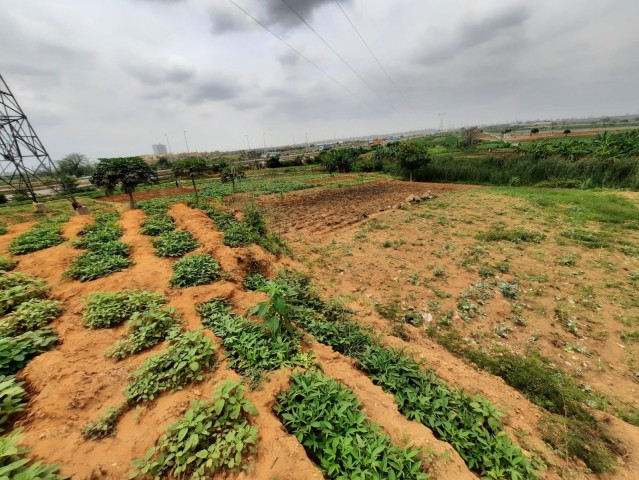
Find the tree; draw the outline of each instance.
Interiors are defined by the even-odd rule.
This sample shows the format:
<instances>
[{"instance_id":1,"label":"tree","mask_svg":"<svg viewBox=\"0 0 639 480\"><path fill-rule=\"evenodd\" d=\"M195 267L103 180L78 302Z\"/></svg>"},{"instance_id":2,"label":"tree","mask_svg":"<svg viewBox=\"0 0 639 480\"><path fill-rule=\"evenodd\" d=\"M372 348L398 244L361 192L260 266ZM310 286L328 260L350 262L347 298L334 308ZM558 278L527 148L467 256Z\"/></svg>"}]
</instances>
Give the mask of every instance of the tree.
<instances>
[{"instance_id":1,"label":"tree","mask_svg":"<svg viewBox=\"0 0 639 480\"><path fill-rule=\"evenodd\" d=\"M540 132L539 128L532 128L531 130L531 134L538 134Z\"/></svg>"},{"instance_id":2,"label":"tree","mask_svg":"<svg viewBox=\"0 0 639 480\"><path fill-rule=\"evenodd\" d=\"M468 127L470 128L465 128L461 130L461 142L462 146L468 147L472 147L480 141L479 137L481 130L477 127Z\"/></svg>"},{"instance_id":3,"label":"tree","mask_svg":"<svg viewBox=\"0 0 639 480\"><path fill-rule=\"evenodd\" d=\"M90 182L94 185L100 188L104 188L107 195L111 195L115 190L119 184L125 193L129 196L131 209L135 209L133 193L138 185L143 184L152 184L156 183L158 179L156 171L151 167L140 157L121 157L119 158L104 158L100 159L95 172L90 178Z\"/></svg>"},{"instance_id":4,"label":"tree","mask_svg":"<svg viewBox=\"0 0 639 480\"><path fill-rule=\"evenodd\" d=\"M61 175L67 175L77 177L81 177L93 173L94 168L87 156L79 153L72 153L67 155L62 159L57 162L57 166L58 170Z\"/></svg>"},{"instance_id":5,"label":"tree","mask_svg":"<svg viewBox=\"0 0 639 480\"><path fill-rule=\"evenodd\" d=\"M197 177L201 177L210 171L210 168L206 161L202 158L194 157L175 161L172 166L173 172L176 178L181 177L185 178L190 177L192 182L196 198L196 203L199 203L199 197L195 179Z\"/></svg>"},{"instance_id":6,"label":"tree","mask_svg":"<svg viewBox=\"0 0 639 480\"><path fill-rule=\"evenodd\" d=\"M244 167L238 164L230 164L221 170L221 183L232 183L232 191L234 195L236 192L236 182L244 178L245 178L245 171Z\"/></svg>"},{"instance_id":7,"label":"tree","mask_svg":"<svg viewBox=\"0 0 639 480\"><path fill-rule=\"evenodd\" d=\"M402 142L399 146L396 155L400 169L404 175L409 177L409 181L413 181L414 172L420 167L427 164L431 159L425 146L420 145L414 142Z\"/></svg>"},{"instance_id":8,"label":"tree","mask_svg":"<svg viewBox=\"0 0 639 480\"><path fill-rule=\"evenodd\" d=\"M168 158L164 156L160 156L158 160L155 165L156 169L160 170L163 169L172 169L173 167L173 162Z\"/></svg>"},{"instance_id":9,"label":"tree","mask_svg":"<svg viewBox=\"0 0 639 480\"><path fill-rule=\"evenodd\" d=\"M342 148L320 153L319 158L319 163L325 167L330 174L336 171L341 173L345 173L349 172L355 159L359 154L358 150L347 148Z\"/></svg>"},{"instance_id":10,"label":"tree","mask_svg":"<svg viewBox=\"0 0 639 480\"><path fill-rule=\"evenodd\" d=\"M570 129L566 129L563 131L564 135L568 136L571 132L571 130Z\"/></svg>"}]
</instances>

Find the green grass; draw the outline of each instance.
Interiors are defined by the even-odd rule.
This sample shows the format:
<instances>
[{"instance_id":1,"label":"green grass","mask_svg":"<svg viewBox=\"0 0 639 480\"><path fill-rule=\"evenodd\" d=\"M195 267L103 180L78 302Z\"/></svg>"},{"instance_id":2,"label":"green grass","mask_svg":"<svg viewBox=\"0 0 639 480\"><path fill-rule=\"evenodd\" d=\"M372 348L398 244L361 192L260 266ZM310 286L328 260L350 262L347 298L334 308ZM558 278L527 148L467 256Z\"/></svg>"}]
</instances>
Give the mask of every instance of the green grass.
<instances>
[{"instance_id":1,"label":"green grass","mask_svg":"<svg viewBox=\"0 0 639 480\"><path fill-rule=\"evenodd\" d=\"M477 234L476 238L479 240L488 241L509 241L513 243L519 243L523 242L534 243L541 243L547 236L543 233L535 230L523 228L507 229L502 226L493 226L490 230Z\"/></svg>"}]
</instances>

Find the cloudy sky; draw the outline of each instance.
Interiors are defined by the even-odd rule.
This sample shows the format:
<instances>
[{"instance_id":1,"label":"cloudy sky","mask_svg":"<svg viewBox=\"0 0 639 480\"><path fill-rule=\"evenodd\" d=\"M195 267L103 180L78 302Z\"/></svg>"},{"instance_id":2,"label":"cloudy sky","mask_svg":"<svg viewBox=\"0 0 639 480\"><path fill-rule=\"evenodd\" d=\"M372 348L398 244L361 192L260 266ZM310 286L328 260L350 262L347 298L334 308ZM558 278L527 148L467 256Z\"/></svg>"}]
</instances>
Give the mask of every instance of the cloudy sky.
<instances>
[{"instance_id":1,"label":"cloudy sky","mask_svg":"<svg viewBox=\"0 0 639 480\"><path fill-rule=\"evenodd\" d=\"M0 0L0 69L54 159L78 150L92 158L150 153L152 143L166 143L166 133L173 151L185 151L184 130L191 150L201 151L246 148L247 136L252 148L303 141L307 133L310 142L326 138L439 127L439 112L446 112L445 126L453 128L472 124L544 118L639 112L639 28L639 1L635 0L481 0L232 0ZM247 16L238 6L271 30L272 34Z\"/></svg>"}]
</instances>

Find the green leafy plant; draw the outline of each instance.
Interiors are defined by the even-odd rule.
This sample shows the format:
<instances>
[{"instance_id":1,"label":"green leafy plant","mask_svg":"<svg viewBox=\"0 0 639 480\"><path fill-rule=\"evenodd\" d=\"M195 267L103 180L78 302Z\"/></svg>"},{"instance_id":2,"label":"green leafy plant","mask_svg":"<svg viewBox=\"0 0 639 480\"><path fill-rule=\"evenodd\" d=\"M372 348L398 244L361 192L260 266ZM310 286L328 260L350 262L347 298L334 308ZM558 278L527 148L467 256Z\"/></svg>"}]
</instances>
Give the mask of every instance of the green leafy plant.
<instances>
[{"instance_id":1,"label":"green leafy plant","mask_svg":"<svg viewBox=\"0 0 639 480\"><path fill-rule=\"evenodd\" d=\"M9 248L10 253L16 255L22 255L30 253L61 244L64 240L61 234L62 227L59 220L48 220L38 224L32 229L20 235L11 241Z\"/></svg>"},{"instance_id":2,"label":"green leafy plant","mask_svg":"<svg viewBox=\"0 0 639 480\"><path fill-rule=\"evenodd\" d=\"M11 271L12 270L16 267L17 263L10 258L6 256L2 255L0 255L0 273L5 272Z\"/></svg>"},{"instance_id":3,"label":"green leafy plant","mask_svg":"<svg viewBox=\"0 0 639 480\"><path fill-rule=\"evenodd\" d=\"M247 275L244 280L243 285L246 290L257 291L261 289L266 285L267 280L268 279L261 274L257 273L253 273Z\"/></svg>"},{"instance_id":4,"label":"green leafy plant","mask_svg":"<svg viewBox=\"0 0 639 480\"><path fill-rule=\"evenodd\" d=\"M158 238L153 241L156 256L163 257L178 257L190 252L199 247L199 244L187 230L177 230L161 234Z\"/></svg>"},{"instance_id":5,"label":"green leafy plant","mask_svg":"<svg viewBox=\"0 0 639 480\"><path fill-rule=\"evenodd\" d=\"M279 395L274 409L289 432L295 436L328 479L361 478L429 479L428 475L421 470L422 462L419 458L419 450L396 447L377 425L370 423L361 408L361 404L352 391L343 385L316 372L293 373L291 380L291 388Z\"/></svg>"},{"instance_id":6,"label":"green leafy plant","mask_svg":"<svg viewBox=\"0 0 639 480\"><path fill-rule=\"evenodd\" d=\"M12 375L16 373L26 365L31 359L39 354L52 348L57 344L58 338L51 329L45 328L31 332L27 332L14 337L0 337L0 375Z\"/></svg>"},{"instance_id":7,"label":"green leafy plant","mask_svg":"<svg viewBox=\"0 0 639 480\"><path fill-rule=\"evenodd\" d=\"M255 315L264 322L264 327L267 328L273 338L287 334L291 334L294 330L292 323L293 308L288 299L295 293L287 284L268 281L260 290L264 292L270 297L268 301L261 302L252 309L248 314Z\"/></svg>"},{"instance_id":8,"label":"green leafy plant","mask_svg":"<svg viewBox=\"0 0 639 480\"><path fill-rule=\"evenodd\" d=\"M119 255L112 255L95 252L88 252L73 259L68 270L66 272L66 276L73 279L85 282L97 279L112 273L120 271L130 267L134 263L129 259Z\"/></svg>"},{"instance_id":9,"label":"green leafy plant","mask_svg":"<svg viewBox=\"0 0 639 480\"><path fill-rule=\"evenodd\" d=\"M4 315L18 307L20 304L30 299L39 298L46 296L49 290L45 282L39 279L25 275L21 273L6 273L0 276L0 314Z\"/></svg>"},{"instance_id":10,"label":"green leafy plant","mask_svg":"<svg viewBox=\"0 0 639 480\"><path fill-rule=\"evenodd\" d=\"M250 456L255 452L258 441L258 427L251 424L252 417L258 413L252 402L244 397L244 388L241 383L226 381L221 383L208 401L192 401L191 407L180 421L169 427L161 439L147 453L143 459L134 461L132 465L134 469L130 478L151 476L157 480L169 477L201 480L212 478L226 471L235 471L245 467Z\"/></svg>"},{"instance_id":11,"label":"green leafy plant","mask_svg":"<svg viewBox=\"0 0 639 480\"><path fill-rule=\"evenodd\" d=\"M273 371L285 365L302 365L300 342L300 334L294 331L287 335L280 335L273 338L269 335L257 324L235 314L231 309L227 301L223 299L214 299L198 306L197 311L202 317L203 325L213 330L216 336L222 339L222 344L225 350L225 357L228 361L228 366L247 378L252 386L258 386L264 372Z\"/></svg>"},{"instance_id":12,"label":"green leafy plant","mask_svg":"<svg viewBox=\"0 0 639 480\"><path fill-rule=\"evenodd\" d=\"M23 436L21 429L17 429L7 435L0 438L0 471L3 478L15 480L62 480L66 477L58 473L58 465L49 466L34 461L27 457L29 449L19 446Z\"/></svg>"},{"instance_id":13,"label":"green leafy plant","mask_svg":"<svg viewBox=\"0 0 639 480\"><path fill-rule=\"evenodd\" d=\"M161 214L156 214L146 219L141 225L141 232L146 235L151 236L158 236L175 230L176 226L173 220L169 215Z\"/></svg>"},{"instance_id":14,"label":"green leafy plant","mask_svg":"<svg viewBox=\"0 0 639 480\"><path fill-rule=\"evenodd\" d=\"M165 307L158 309L153 308L142 311L137 311L132 314L126 326L127 330L126 335L115 343L105 354L119 360L147 349L167 339L172 339L179 335L181 328L174 309Z\"/></svg>"},{"instance_id":15,"label":"green leafy plant","mask_svg":"<svg viewBox=\"0 0 639 480\"><path fill-rule=\"evenodd\" d=\"M132 374L130 383L125 390L124 394L128 402L132 404L154 399L162 393L169 390L174 391L180 389L190 383L202 381L206 372L217 368L216 347L208 337L202 335L198 332L185 332L166 350L147 359Z\"/></svg>"},{"instance_id":16,"label":"green leafy plant","mask_svg":"<svg viewBox=\"0 0 639 480\"><path fill-rule=\"evenodd\" d=\"M10 417L16 413L23 411L26 404L26 393L21 382L17 382L14 376L6 376L2 375L0 378L0 432L2 432Z\"/></svg>"},{"instance_id":17,"label":"green leafy plant","mask_svg":"<svg viewBox=\"0 0 639 480\"><path fill-rule=\"evenodd\" d=\"M82 429L82 435L87 439L99 440L113 435L120 417L124 414L127 408L127 404L124 403L116 407L108 407L103 415L100 415L97 420L86 425Z\"/></svg>"},{"instance_id":18,"label":"green leafy plant","mask_svg":"<svg viewBox=\"0 0 639 480\"><path fill-rule=\"evenodd\" d=\"M0 321L0 337L5 336L13 336L30 331L36 330L45 326L58 317L62 312L62 302L45 299L31 299L20 304L14 312L10 314Z\"/></svg>"},{"instance_id":19,"label":"green leafy plant","mask_svg":"<svg viewBox=\"0 0 639 480\"><path fill-rule=\"evenodd\" d=\"M83 316L84 325L88 328L110 328L119 325L128 320L137 312L144 312L150 310L154 310L164 304L166 300L164 296L158 293L142 290L125 290L118 292L99 292L93 293L83 298L86 307Z\"/></svg>"},{"instance_id":20,"label":"green leafy plant","mask_svg":"<svg viewBox=\"0 0 639 480\"><path fill-rule=\"evenodd\" d=\"M211 283L220 277L220 267L217 261L213 259L210 255L202 253L203 254L196 254L185 257L177 261L173 265L173 274L170 280L170 284L175 287L185 288L186 287L202 285Z\"/></svg>"}]
</instances>

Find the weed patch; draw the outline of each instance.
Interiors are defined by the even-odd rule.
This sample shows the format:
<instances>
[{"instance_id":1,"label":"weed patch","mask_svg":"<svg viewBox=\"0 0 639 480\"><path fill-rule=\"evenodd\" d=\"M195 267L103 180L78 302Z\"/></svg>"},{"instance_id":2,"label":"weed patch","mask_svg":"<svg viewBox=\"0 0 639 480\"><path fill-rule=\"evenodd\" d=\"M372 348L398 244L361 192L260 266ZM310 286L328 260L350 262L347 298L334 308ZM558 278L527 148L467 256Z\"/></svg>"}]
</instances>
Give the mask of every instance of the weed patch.
<instances>
[{"instance_id":1,"label":"weed patch","mask_svg":"<svg viewBox=\"0 0 639 480\"><path fill-rule=\"evenodd\" d=\"M561 236L568 238L585 247L590 249L605 248L610 246L610 242L604 233L590 230L580 229L573 229L562 232Z\"/></svg>"},{"instance_id":2,"label":"weed patch","mask_svg":"<svg viewBox=\"0 0 639 480\"><path fill-rule=\"evenodd\" d=\"M529 242L532 243L541 243L547 236L543 233L535 230L522 228L514 229L506 229L501 226L494 226L491 230L481 233L476 236L477 240L490 241L509 241L513 243Z\"/></svg>"},{"instance_id":3,"label":"weed patch","mask_svg":"<svg viewBox=\"0 0 639 480\"><path fill-rule=\"evenodd\" d=\"M387 435L375 424L370 423L361 408L361 403L349 388L316 372L292 374L290 388L278 396L277 403L274 408L288 432L296 436L314 462L319 466L326 478L330 479L351 478L383 478L427 480L429 476L421 470L422 463L419 459L419 451L396 447Z\"/></svg>"}]
</instances>

